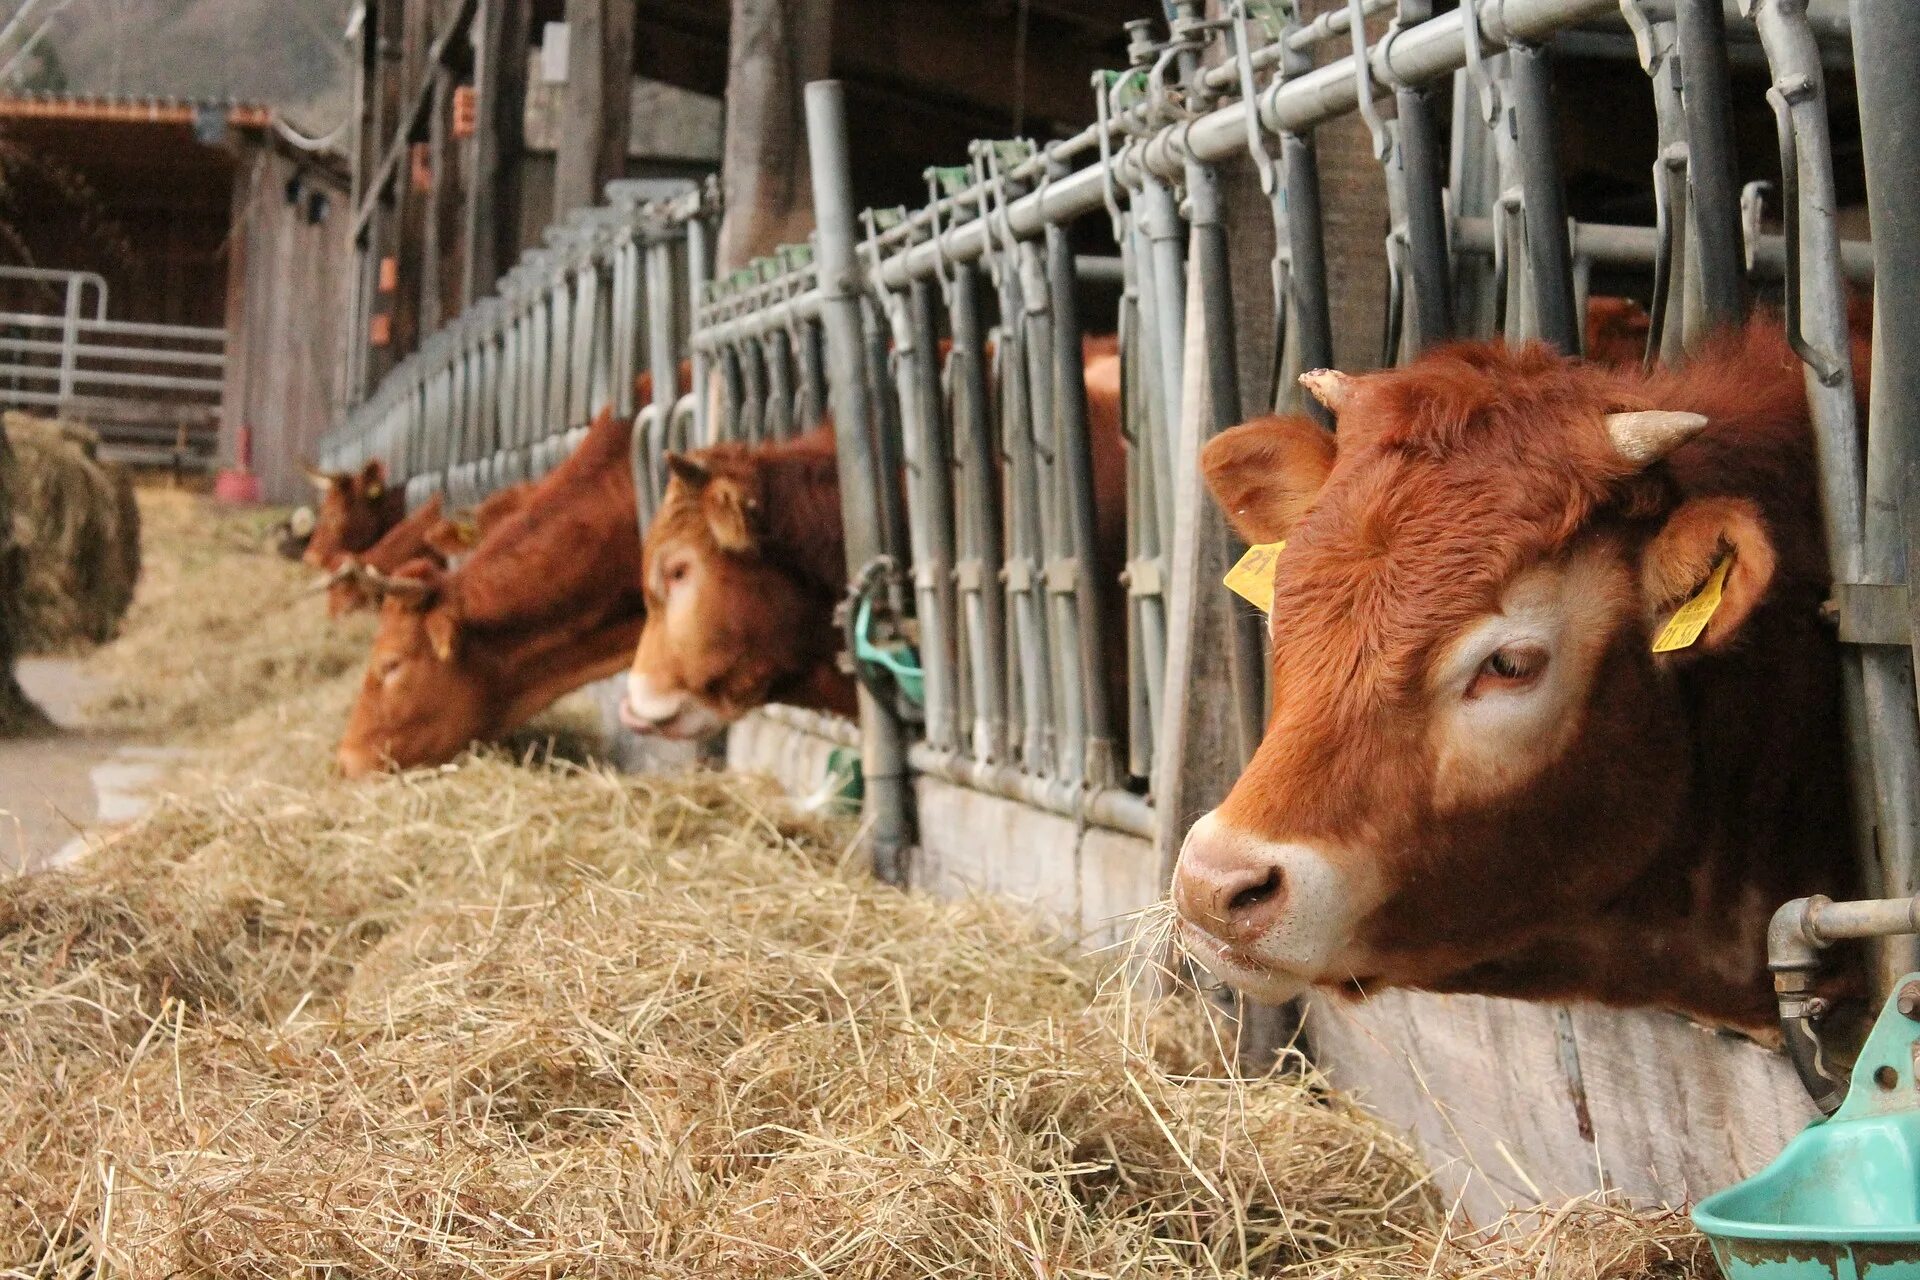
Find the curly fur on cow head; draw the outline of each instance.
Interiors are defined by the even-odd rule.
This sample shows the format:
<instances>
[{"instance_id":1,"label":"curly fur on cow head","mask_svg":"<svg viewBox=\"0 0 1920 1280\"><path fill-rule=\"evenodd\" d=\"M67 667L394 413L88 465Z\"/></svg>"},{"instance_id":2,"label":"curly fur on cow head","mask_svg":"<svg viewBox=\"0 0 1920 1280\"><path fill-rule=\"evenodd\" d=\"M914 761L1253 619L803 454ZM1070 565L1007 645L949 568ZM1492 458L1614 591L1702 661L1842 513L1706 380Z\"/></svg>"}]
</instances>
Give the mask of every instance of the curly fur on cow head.
<instances>
[{"instance_id":1,"label":"curly fur on cow head","mask_svg":"<svg viewBox=\"0 0 1920 1280\"><path fill-rule=\"evenodd\" d=\"M1771 906L1797 893L1843 887L1850 863L1829 832L1844 829L1830 642L1816 621L1826 579L1802 379L1775 326L1759 322L1743 336L1711 347L1686 369L1647 376L1567 362L1545 349L1473 344L1436 351L1406 369L1315 380L1339 415L1334 434L1303 418L1267 418L1222 434L1206 447L1202 469L1227 518L1249 542L1288 542L1275 564L1270 727L1226 801L1190 831L1175 884L1189 939L1224 978L1277 999L1312 981L1661 1004L1748 1027L1771 1021L1760 934ZM1723 600L1696 644L1662 655L1649 642L1726 560Z\"/></svg>"}]
</instances>

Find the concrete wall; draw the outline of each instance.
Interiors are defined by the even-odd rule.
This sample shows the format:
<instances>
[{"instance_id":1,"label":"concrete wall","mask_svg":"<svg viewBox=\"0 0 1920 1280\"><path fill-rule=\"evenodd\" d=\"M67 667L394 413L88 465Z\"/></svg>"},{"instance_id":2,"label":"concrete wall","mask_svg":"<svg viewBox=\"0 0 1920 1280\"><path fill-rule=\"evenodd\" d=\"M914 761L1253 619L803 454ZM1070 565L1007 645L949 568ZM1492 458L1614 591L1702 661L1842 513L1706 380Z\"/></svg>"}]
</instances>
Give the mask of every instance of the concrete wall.
<instances>
[{"instance_id":1,"label":"concrete wall","mask_svg":"<svg viewBox=\"0 0 1920 1280\"><path fill-rule=\"evenodd\" d=\"M1607 1187L1648 1202L1688 1202L1760 1170L1814 1113L1783 1055L1665 1014L1547 1006L1486 998L1391 991L1357 1002L1325 994L1309 998L1304 1024L1311 1054L1331 1080L1413 1135L1447 1196L1478 1222L1494 1221L1506 1207L1556 1201ZM1043 912L1090 949L1125 941L1129 916L1161 896L1157 868L1148 842L1100 829L1077 830L1071 820L923 777L915 785L923 841L911 865L914 884L940 894L1000 893ZM772 775L792 794L810 794L819 784L834 743L755 715L736 727L729 742L728 767Z\"/></svg>"}]
</instances>

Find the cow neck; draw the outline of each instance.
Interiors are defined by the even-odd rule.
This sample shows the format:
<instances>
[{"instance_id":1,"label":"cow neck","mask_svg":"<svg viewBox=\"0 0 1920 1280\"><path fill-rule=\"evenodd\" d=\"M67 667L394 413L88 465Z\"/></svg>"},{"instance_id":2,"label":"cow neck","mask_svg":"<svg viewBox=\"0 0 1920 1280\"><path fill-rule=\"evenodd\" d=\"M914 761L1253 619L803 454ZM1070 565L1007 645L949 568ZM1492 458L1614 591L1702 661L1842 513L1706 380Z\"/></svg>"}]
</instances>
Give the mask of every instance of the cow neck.
<instances>
[{"instance_id":1,"label":"cow neck","mask_svg":"<svg viewBox=\"0 0 1920 1280\"><path fill-rule=\"evenodd\" d=\"M831 600L842 595L848 571L836 460L830 435L818 432L769 452L759 469L760 499L766 530L761 552L768 562L797 579L809 590Z\"/></svg>"},{"instance_id":2,"label":"cow neck","mask_svg":"<svg viewBox=\"0 0 1920 1280\"><path fill-rule=\"evenodd\" d=\"M627 453L631 422L605 417L595 425L577 450L527 497L448 578L448 589L465 624L493 631L557 628L577 631L580 619L638 617L642 609L640 552L634 491Z\"/></svg>"}]
</instances>

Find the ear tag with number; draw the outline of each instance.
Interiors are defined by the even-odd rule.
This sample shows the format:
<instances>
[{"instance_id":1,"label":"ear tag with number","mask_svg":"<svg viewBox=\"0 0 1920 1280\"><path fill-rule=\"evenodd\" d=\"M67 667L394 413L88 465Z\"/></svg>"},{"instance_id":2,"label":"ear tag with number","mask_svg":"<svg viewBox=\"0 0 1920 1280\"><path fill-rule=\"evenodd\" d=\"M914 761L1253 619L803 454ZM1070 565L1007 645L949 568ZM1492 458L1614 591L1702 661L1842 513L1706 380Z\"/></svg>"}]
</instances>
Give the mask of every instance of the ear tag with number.
<instances>
[{"instance_id":1,"label":"ear tag with number","mask_svg":"<svg viewBox=\"0 0 1920 1280\"><path fill-rule=\"evenodd\" d=\"M1272 611L1274 594L1273 581L1277 557L1287 544L1284 540L1276 543L1252 545L1222 580L1224 585L1269 615Z\"/></svg>"},{"instance_id":2,"label":"ear tag with number","mask_svg":"<svg viewBox=\"0 0 1920 1280\"><path fill-rule=\"evenodd\" d=\"M1695 644L1721 603L1732 557L1728 555L1722 557L1699 592L1680 606L1655 638L1652 645L1652 652L1659 654L1685 649Z\"/></svg>"}]
</instances>

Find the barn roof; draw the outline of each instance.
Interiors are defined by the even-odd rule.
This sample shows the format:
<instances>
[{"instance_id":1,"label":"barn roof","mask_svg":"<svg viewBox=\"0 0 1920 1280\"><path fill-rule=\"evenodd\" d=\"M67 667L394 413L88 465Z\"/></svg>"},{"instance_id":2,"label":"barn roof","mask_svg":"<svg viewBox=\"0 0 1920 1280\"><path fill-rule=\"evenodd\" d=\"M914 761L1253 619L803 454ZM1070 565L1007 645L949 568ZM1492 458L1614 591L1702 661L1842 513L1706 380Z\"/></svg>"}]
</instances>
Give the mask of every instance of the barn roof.
<instances>
[{"instance_id":1,"label":"barn roof","mask_svg":"<svg viewBox=\"0 0 1920 1280\"><path fill-rule=\"evenodd\" d=\"M43 93L0 93L0 120L39 119L97 123L193 124L196 120L222 112L229 127L256 129L268 127L273 111L264 105L226 100L198 100L162 97L129 97Z\"/></svg>"}]
</instances>

